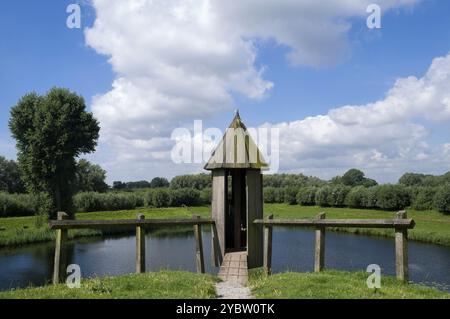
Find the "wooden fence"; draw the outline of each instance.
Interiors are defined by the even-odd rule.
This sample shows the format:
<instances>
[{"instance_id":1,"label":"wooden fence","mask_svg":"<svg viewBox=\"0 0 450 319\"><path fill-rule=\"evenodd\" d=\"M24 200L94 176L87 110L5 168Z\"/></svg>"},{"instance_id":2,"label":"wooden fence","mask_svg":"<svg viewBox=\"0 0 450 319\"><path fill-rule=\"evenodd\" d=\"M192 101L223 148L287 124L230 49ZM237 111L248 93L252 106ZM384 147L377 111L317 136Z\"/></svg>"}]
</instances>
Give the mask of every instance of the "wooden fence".
<instances>
[{"instance_id":1,"label":"wooden fence","mask_svg":"<svg viewBox=\"0 0 450 319\"><path fill-rule=\"evenodd\" d=\"M58 220L50 221L50 228L57 231L56 240L54 261L53 284L59 283L62 276L65 272L66 262L64 247L67 241L67 234L69 229L99 229L101 230L119 228L121 229L134 228L136 232L136 272L141 273L145 272L145 229L149 227L193 226L194 230L196 245L196 258L197 272L204 273L205 271L201 227L203 225L211 225L214 232L215 222L211 219L202 219L199 215L194 215L192 219L150 219L146 220L144 215L139 214L135 220L68 220L68 215L62 212L58 212Z\"/></svg>"},{"instance_id":2,"label":"wooden fence","mask_svg":"<svg viewBox=\"0 0 450 319\"><path fill-rule=\"evenodd\" d=\"M411 219L407 219L406 211L401 211L396 214L396 219L325 219L325 213L321 213L314 219L295 219L291 220L273 219L273 214L264 219L258 219L253 222L262 225L264 229L264 268L267 274L271 274L272 254L272 234L274 226L286 226L309 227L315 228L315 256L314 271L319 272L324 269L325 259L325 228L391 228L395 230L396 272L397 278L403 281L408 281L408 256L407 247L408 229L414 228L415 222ZM68 220L68 215L60 212L57 220L50 222L50 228L57 231L55 248L53 282L58 283L65 272L66 262L64 247L67 241L68 229L98 229L102 230L118 228L123 229L136 229L136 273L145 273L145 229L151 227L193 226L194 230L196 246L196 262L197 272L204 273L205 269L201 225L211 225L213 234L217 232L214 219L203 219L196 215L191 219L150 219L146 220L144 215L140 214L133 220Z\"/></svg>"},{"instance_id":3,"label":"wooden fence","mask_svg":"<svg viewBox=\"0 0 450 319\"><path fill-rule=\"evenodd\" d=\"M353 219L349 220L345 219L325 219L325 213L320 213L315 219L307 220L290 220L274 219L272 214L266 219L255 220L254 223L264 225L264 267L267 274L271 274L272 252L272 228L275 226L285 226L312 227L316 229L315 236L315 261L314 268L315 272L319 272L324 269L325 257L325 228L337 228L341 227L350 228L393 228L395 232L396 278L406 282L408 281L408 256L407 247L408 229L414 228L415 222L411 219L407 219L407 213L404 211L399 211L394 219Z\"/></svg>"}]
</instances>

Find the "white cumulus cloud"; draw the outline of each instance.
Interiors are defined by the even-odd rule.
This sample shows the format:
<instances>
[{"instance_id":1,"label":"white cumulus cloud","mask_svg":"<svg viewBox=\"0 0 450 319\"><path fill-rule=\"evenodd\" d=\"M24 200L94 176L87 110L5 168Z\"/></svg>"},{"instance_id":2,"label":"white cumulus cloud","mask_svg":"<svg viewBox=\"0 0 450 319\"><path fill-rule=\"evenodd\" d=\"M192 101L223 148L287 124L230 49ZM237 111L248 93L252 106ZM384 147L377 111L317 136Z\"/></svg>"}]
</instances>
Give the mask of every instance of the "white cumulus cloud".
<instances>
[{"instance_id":1,"label":"white cumulus cloud","mask_svg":"<svg viewBox=\"0 0 450 319\"><path fill-rule=\"evenodd\" d=\"M267 127L276 127L280 129L281 141L280 146L281 162L285 169L305 168L312 171L329 169L329 177L341 169L355 166L377 170L376 174L380 174L380 170L385 170L387 175L393 171L398 174L406 170L448 170L450 166L448 161L449 143L439 146L433 146L426 142L429 135L428 125L440 122L448 122L450 118L450 53L446 56L435 58L425 75L421 78L411 77L398 79L384 99L365 105L344 106L332 109L326 114L286 123L266 124Z\"/></svg>"},{"instance_id":2,"label":"white cumulus cloud","mask_svg":"<svg viewBox=\"0 0 450 319\"><path fill-rule=\"evenodd\" d=\"M304 0L252 0L232 1L210 0L136 0L132 1L114 0L92 0L97 15L94 25L86 30L86 42L99 53L107 56L117 76L109 92L94 99L92 107L95 114L102 124L102 135L104 139L119 135L126 139L145 138L165 134L176 125L194 118L205 118L233 105L232 94L236 92L252 99L264 99L274 84L264 78L264 67L255 66L257 52L255 40L271 40L290 49L287 58L293 65L323 66L339 62L346 56L348 49L346 34L350 27L349 18L367 16L366 7L372 2L368 0L332 0L326 1ZM418 0L381 0L377 3L385 10L413 4Z\"/></svg>"},{"instance_id":3,"label":"white cumulus cloud","mask_svg":"<svg viewBox=\"0 0 450 319\"><path fill-rule=\"evenodd\" d=\"M271 41L287 49L286 63L296 66L323 67L336 64L347 58L351 49L347 37L353 17L365 19L367 7L373 0L244 0L240 1L204 0L91 0L96 12L95 24L85 31L87 44L100 54L106 55L116 75L110 91L93 99L92 110L101 123L102 148L112 152L114 160L106 164L106 168L117 171L121 162L135 160L142 170L132 170L129 179L135 178L132 172L154 175L162 174L161 167L178 172L183 170L167 162L174 142L170 138L171 131L176 127L190 123L197 118L207 118L221 111L233 108L233 94L239 94L251 99L262 99L268 97L274 84L264 76L264 65L257 63L258 46L261 41ZM374 170L397 171L403 165L413 166L420 162L441 163L445 153L448 159L448 146L431 146L427 144L428 129L418 118L428 121L446 121L450 119L450 98L449 91L450 57L436 58L426 74L420 78L410 77L399 79L382 100L365 105L349 105L332 109L326 114L286 123L268 123L264 126L281 128L281 168L287 170L310 166L311 173L324 173L324 168L330 169L330 174L340 169L358 165ZM413 5L420 0L378 0L383 12ZM193 165L190 169L201 170L200 166Z\"/></svg>"}]
</instances>

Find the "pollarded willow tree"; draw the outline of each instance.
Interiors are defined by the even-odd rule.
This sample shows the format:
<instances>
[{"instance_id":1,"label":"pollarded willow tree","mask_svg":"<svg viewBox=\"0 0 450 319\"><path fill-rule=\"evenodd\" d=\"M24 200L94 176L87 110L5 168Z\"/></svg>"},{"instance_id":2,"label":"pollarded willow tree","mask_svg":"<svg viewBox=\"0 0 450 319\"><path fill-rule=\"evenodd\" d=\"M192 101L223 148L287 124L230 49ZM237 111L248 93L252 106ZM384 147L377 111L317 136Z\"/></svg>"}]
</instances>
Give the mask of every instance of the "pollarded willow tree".
<instances>
[{"instance_id":1,"label":"pollarded willow tree","mask_svg":"<svg viewBox=\"0 0 450 319\"><path fill-rule=\"evenodd\" d=\"M72 197L75 185L76 159L81 154L94 152L96 147L100 129L99 124L92 114L86 111L86 107L83 97L66 89L54 88L44 95L33 93L23 96L12 109L9 124L12 135L17 140L18 161L25 182L29 191L36 194L44 194L49 212L50 217L54 217L57 211L64 211L73 216Z\"/></svg>"}]
</instances>

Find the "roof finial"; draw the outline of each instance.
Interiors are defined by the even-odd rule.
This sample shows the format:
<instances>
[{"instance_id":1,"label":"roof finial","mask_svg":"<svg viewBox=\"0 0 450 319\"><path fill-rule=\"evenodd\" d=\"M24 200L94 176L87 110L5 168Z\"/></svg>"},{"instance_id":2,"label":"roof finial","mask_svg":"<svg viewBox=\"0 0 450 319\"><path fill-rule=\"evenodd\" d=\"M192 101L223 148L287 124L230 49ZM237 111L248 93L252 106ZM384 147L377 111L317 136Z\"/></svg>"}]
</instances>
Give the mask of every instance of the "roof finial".
<instances>
[{"instance_id":1,"label":"roof finial","mask_svg":"<svg viewBox=\"0 0 450 319\"><path fill-rule=\"evenodd\" d=\"M239 109L236 109L235 112L235 116L240 117L239 113Z\"/></svg>"}]
</instances>

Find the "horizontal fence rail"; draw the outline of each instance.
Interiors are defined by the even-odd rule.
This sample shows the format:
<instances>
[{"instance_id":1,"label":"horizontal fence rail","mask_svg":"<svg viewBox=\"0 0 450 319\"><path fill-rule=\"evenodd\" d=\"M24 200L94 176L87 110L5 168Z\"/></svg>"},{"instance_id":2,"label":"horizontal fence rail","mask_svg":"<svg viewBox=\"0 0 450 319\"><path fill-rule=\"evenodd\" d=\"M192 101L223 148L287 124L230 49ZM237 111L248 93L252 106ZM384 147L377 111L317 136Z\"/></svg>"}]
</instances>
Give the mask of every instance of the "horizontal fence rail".
<instances>
[{"instance_id":1,"label":"horizontal fence rail","mask_svg":"<svg viewBox=\"0 0 450 319\"><path fill-rule=\"evenodd\" d=\"M349 220L343 219L315 219L311 220L303 219L294 220L278 219L258 219L253 222L257 224L262 224L265 226L287 226L320 227L334 227L357 228L404 228L411 229L415 227L415 222L411 219L353 219Z\"/></svg>"},{"instance_id":2,"label":"horizontal fence rail","mask_svg":"<svg viewBox=\"0 0 450 319\"><path fill-rule=\"evenodd\" d=\"M271 275L272 253L272 228L276 226L307 227L315 228L315 261L314 268L315 272L319 272L324 269L325 257L325 228L391 228L395 230L395 247L396 275L398 279L408 282L408 256L407 247L408 229L412 229L416 226L414 220L408 219L406 211L401 211L396 214L395 219L326 219L325 213L319 213L315 219L295 219L291 220L281 219L273 219L273 215L269 215L268 219L260 219L254 220L254 223L264 226L264 268L267 274Z\"/></svg>"},{"instance_id":3,"label":"horizontal fence rail","mask_svg":"<svg viewBox=\"0 0 450 319\"><path fill-rule=\"evenodd\" d=\"M145 228L165 227L188 226L193 226L196 243L195 252L196 258L197 272L201 273L205 272L204 258L201 231L201 225L211 225L213 231L215 231L215 223L213 219L204 219L197 215L193 215L192 219L150 219L146 220L144 214L138 214L137 219L115 220L68 220L68 215L63 212L58 212L58 220L54 220L49 222L50 229L56 230L56 237L54 263L53 282L55 284L59 283L66 271L67 260L64 247L67 242L68 229L110 229L115 228L128 229L126 228L135 229L136 233L136 273L141 273L145 272Z\"/></svg>"},{"instance_id":4,"label":"horizontal fence rail","mask_svg":"<svg viewBox=\"0 0 450 319\"><path fill-rule=\"evenodd\" d=\"M135 227L150 227L185 226L204 225L213 224L215 220L209 219L138 219L125 219L123 220L55 220L49 222L50 229L58 230L59 229L106 229L118 227L121 228L128 227L131 229Z\"/></svg>"}]
</instances>

